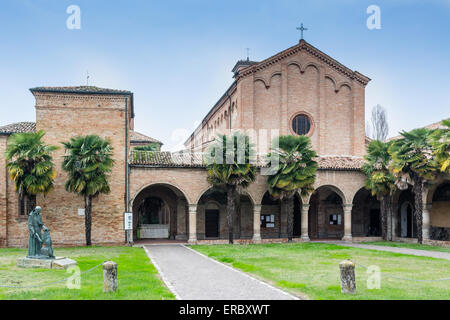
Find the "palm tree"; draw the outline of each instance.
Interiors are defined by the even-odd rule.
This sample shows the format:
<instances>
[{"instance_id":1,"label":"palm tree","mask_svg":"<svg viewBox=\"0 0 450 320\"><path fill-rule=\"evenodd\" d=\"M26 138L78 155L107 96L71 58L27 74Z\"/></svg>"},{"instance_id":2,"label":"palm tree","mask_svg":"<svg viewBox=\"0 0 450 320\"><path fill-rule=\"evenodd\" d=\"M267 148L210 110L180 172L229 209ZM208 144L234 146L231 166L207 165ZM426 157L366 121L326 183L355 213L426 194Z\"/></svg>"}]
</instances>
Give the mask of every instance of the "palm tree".
<instances>
[{"instance_id":1,"label":"palm tree","mask_svg":"<svg viewBox=\"0 0 450 320\"><path fill-rule=\"evenodd\" d=\"M390 165L390 169L396 178L396 185L399 189L404 190L411 184L415 203L414 212L417 222L418 241L421 245L423 241L422 231L423 211L423 202L422 195L425 184L435 179L438 170L433 153L433 148L430 142L432 131L425 128L421 128L406 132L401 133L402 138L393 142L388 150L392 158Z\"/></svg>"},{"instance_id":2,"label":"palm tree","mask_svg":"<svg viewBox=\"0 0 450 320\"><path fill-rule=\"evenodd\" d=\"M256 176L256 168L250 161L254 152L253 147L248 136L237 132L228 136L224 135L218 136L213 144L207 152L205 159L207 171L207 181L213 186L226 189L227 197L227 205L226 209L229 234L229 243L233 244L233 228L234 230L233 218L236 213L237 198L239 197L240 189L248 187L250 183L254 181Z\"/></svg>"},{"instance_id":3,"label":"palm tree","mask_svg":"<svg viewBox=\"0 0 450 320\"><path fill-rule=\"evenodd\" d=\"M85 227L86 245L91 246L92 200L100 194L108 194L110 191L108 180L108 174L111 173L114 162L112 158L113 152L113 148L110 142L95 135L88 135L73 138L68 142L61 143L65 146L66 153L61 167L68 173L68 178L65 184L66 191L75 193L84 197L85 205Z\"/></svg>"},{"instance_id":4,"label":"palm tree","mask_svg":"<svg viewBox=\"0 0 450 320\"><path fill-rule=\"evenodd\" d=\"M389 164L391 160L391 157L388 151L390 144L377 140L372 140L367 148L367 155L364 157L366 161L362 168L362 170L367 177L365 184L366 189L370 191L372 195L377 197L380 202L381 215L382 235L383 239L387 241L387 229L388 231L387 219L388 215L392 213L392 195L396 188L395 185L395 177L389 170Z\"/></svg>"},{"instance_id":5,"label":"palm tree","mask_svg":"<svg viewBox=\"0 0 450 320\"><path fill-rule=\"evenodd\" d=\"M35 196L40 193L45 194L52 190L54 178L56 177L56 172L53 165L51 153L58 147L45 144L42 139L45 134L44 130L36 133L19 133L12 135L9 139L5 154L8 172L15 185L15 188L19 195L19 200L27 199L27 213L34 209L35 204Z\"/></svg>"},{"instance_id":6,"label":"palm tree","mask_svg":"<svg viewBox=\"0 0 450 320\"><path fill-rule=\"evenodd\" d=\"M274 168L273 174L268 176L267 182L270 195L275 199L285 200L287 205L288 221L288 239L292 242L293 235L294 213L294 194L299 191L301 196L305 196L312 192L318 165L314 158L318 156L313 149L309 137L305 136L296 136L289 135L281 136L275 140L268 158L278 157L279 165ZM279 146L275 145L275 141L279 141Z\"/></svg>"},{"instance_id":7,"label":"palm tree","mask_svg":"<svg viewBox=\"0 0 450 320\"><path fill-rule=\"evenodd\" d=\"M430 136L430 141L433 148L433 153L438 166L443 174L450 174L450 119L442 120L442 127L435 130Z\"/></svg>"}]
</instances>

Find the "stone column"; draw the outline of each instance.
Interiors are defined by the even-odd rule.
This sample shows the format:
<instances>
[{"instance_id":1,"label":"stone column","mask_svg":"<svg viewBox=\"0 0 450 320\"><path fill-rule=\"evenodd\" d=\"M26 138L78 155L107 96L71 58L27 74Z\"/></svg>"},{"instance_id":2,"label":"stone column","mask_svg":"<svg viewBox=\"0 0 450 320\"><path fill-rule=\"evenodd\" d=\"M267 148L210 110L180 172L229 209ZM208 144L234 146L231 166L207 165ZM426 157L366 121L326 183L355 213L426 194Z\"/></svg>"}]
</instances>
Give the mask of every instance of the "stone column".
<instances>
[{"instance_id":1,"label":"stone column","mask_svg":"<svg viewBox=\"0 0 450 320\"><path fill-rule=\"evenodd\" d=\"M423 210L422 229L422 236L423 240L429 240L431 231L430 228L430 209L431 211L432 204L424 204L423 206Z\"/></svg>"},{"instance_id":2,"label":"stone column","mask_svg":"<svg viewBox=\"0 0 450 320\"><path fill-rule=\"evenodd\" d=\"M257 204L258 205L254 205L253 210L253 214L254 218L253 223L253 241L261 241L260 226L261 222L260 218L261 214L261 205Z\"/></svg>"},{"instance_id":3,"label":"stone column","mask_svg":"<svg viewBox=\"0 0 450 320\"><path fill-rule=\"evenodd\" d=\"M305 241L309 241L310 240L308 232L308 214L310 206L309 204L303 204L301 208L301 239Z\"/></svg>"},{"instance_id":4,"label":"stone column","mask_svg":"<svg viewBox=\"0 0 450 320\"><path fill-rule=\"evenodd\" d=\"M196 243L197 239L197 205L195 204L189 204L189 243Z\"/></svg>"},{"instance_id":5,"label":"stone column","mask_svg":"<svg viewBox=\"0 0 450 320\"><path fill-rule=\"evenodd\" d=\"M351 212L352 214L352 209L353 205L351 204L345 204L343 205L344 213L344 237L341 239L344 241L352 241L352 217Z\"/></svg>"}]
</instances>

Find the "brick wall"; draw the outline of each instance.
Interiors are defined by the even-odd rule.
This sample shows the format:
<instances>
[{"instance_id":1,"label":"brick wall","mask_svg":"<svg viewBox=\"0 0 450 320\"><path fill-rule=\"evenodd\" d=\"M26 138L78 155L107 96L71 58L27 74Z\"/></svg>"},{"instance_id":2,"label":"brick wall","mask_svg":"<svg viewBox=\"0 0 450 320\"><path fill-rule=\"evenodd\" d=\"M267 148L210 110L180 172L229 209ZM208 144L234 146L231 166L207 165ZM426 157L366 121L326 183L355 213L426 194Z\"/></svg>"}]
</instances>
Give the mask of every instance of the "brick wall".
<instances>
[{"instance_id":1,"label":"brick wall","mask_svg":"<svg viewBox=\"0 0 450 320\"><path fill-rule=\"evenodd\" d=\"M125 144L125 96L119 96L36 93L36 117L37 129L46 131L44 142L61 147L53 155L57 175L54 190L46 196L39 196L36 203L42 207L43 223L50 228L53 241L56 245L81 245L85 243L85 237L84 216L78 216L78 208L84 208L84 198L65 191L64 184L67 178L61 167L65 150L60 143L78 135L96 134L103 138L109 138L114 148L114 156L115 164L109 181L111 189L111 193L107 195L101 195L93 201L92 234L92 243L97 244L106 244L123 243L125 239L123 228L123 213L125 209L124 199L125 191ZM10 185L8 192L8 246L25 246L27 239L26 219L18 217L17 206L17 196Z\"/></svg>"},{"instance_id":2,"label":"brick wall","mask_svg":"<svg viewBox=\"0 0 450 320\"><path fill-rule=\"evenodd\" d=\"M8 178L6 172L6 164L4 154L7 145L7 141L8 137L0 135L0 247L7 246L7 188Z\"/></svg>"},{"instance_id":3,"label":"brick wall","mask_svg":"<svg viewBox=\"0 0 450 320\"><path fill-rule=\"evenodd\" d=\"M315 56L305 51L298 51L263 68L259 68L253 73L239 78L236 88L232 95L231 104L235 104L236 114L231 114L234 129L246 130L277 129L283 135L294 133L292 129L292 118L302 112L310 117L313 127L309 134L315 149L320 155L353 155L360 156L365 153L365 105L364 96L365 86L356 80L349 77ZM211 126L221 132L226 132L227 126L226 112L230 106L230 100L223 98L210 115L206 118L202 125L205 129ZM194 134L192 141L202 141L203 130L197 130ZM261 152L267 152L270 145L262 146ZM270 142L270 137L266 138Z\"/></svg>"}]
</instances>

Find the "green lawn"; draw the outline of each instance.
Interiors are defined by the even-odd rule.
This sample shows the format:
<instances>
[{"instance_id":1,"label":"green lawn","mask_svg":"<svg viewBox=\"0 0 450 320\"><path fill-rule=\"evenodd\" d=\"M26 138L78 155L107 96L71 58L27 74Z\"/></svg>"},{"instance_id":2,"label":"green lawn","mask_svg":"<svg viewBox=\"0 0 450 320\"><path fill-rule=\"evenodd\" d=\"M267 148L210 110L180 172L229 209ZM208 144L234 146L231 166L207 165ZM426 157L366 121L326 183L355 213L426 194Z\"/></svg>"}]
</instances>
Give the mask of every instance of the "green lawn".
<instances>
[{"instance_id":1,"label":"green lawn","mask_svg":"<svg viewBox=\"0 0 450 320\"><path fill-rule=\"evenodd\" d=\"M173 294L168 290L160 279L157 272L142 248L120 247L84 247L80 248L56 248L54 253L58 256L64 256L76 260L82 272L91 268L102 262L109 260L115 261L118 265L118 292L103 294L102 266L93 271L81 276L81 289L68 289L65 282L42 288L20 289L0 288L0 299L38 299L53 300L98 299L102 300L113 299L146 299L151 300L174 299ZM0 285L24 286L50 282L72 276L66 270L26 269L16 267L17 258L26 256L26 250L18 249L0 249Z\"/></svg>"},{"instance_id":2,"label":"green lawn","mask_svg":"<svg viewBox=\"0 0 450 320\"><path fill-rule=\"evenodd\" d=\"M363 242L363 244L375 245L386 246L404 248L421 250L434 251L445 252L450 253L450 248L446 247L442 247L429 245L421 245L416 243L412 243L390 242L385 242L381 241L379 242Z\"/></svg>"},{"instance_id":3,"label":"green lawn","mask_svg":"<svg viewBox=\"0 0 450 320\"><path fill-rule=\"evenodd\" d=\"M223 245L211 246L192 246L192 248L204 254L285 289L295 294L313 299L450 299L450 281L430 282L421 282L407 281L382 277L381 284L381 289L367 289L367 283L368 275L363 267L356 267L357 295L345 295L340 293L340 286L339 263L345 259L351 259L361 265L368 266L375 265L381 268L383 273L406 278L421 279L435 279L450 278L450 261L446 260L412 256L380 251L352 248L329 244L313 243L303 244L273 244L238 246Z\"/></svg>"}]
</instances>

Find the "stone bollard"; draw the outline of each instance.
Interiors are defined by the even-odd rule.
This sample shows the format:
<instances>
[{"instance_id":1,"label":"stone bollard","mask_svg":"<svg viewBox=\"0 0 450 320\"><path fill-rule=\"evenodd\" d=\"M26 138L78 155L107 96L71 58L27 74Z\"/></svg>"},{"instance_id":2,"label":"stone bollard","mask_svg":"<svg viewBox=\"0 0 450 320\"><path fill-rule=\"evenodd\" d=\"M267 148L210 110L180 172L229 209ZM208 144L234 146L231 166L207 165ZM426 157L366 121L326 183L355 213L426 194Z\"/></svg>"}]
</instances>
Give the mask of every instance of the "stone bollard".
<instances>
[{"instance_id":1,"label":"stone bollard","mask_svg":"<svg viewBox=\"0 0 450 320\"><path fill-rule=\"evenodd\" d=\"M341 285L341 292L344 293L348 293L352 294L356 293L355 267L355 263L350 260L344 260L346 261L342 261L339 265L340 269Z\"/></svg>"},{"instance_id":2,"label":"stone bollard","mask_svg":"<svg viewBox=\"0 0 450 320\"><path fill-rule=\"evenodd\" d=\"M116 263L112 261L108 261L104 263L103 264L103 292L116 292L117 290L117 263Z\"/></svg>"}]
</instances>

